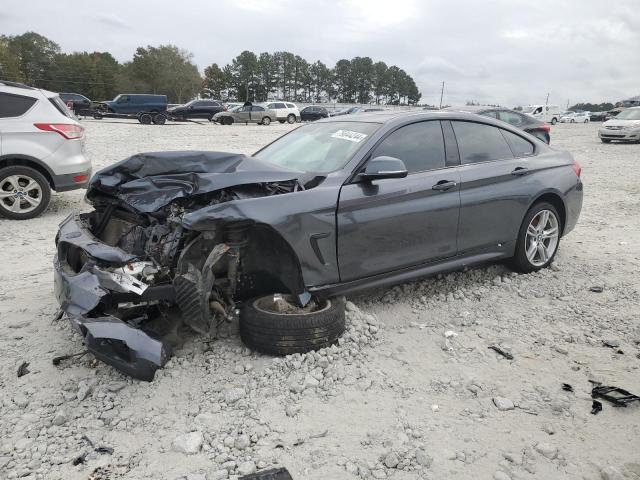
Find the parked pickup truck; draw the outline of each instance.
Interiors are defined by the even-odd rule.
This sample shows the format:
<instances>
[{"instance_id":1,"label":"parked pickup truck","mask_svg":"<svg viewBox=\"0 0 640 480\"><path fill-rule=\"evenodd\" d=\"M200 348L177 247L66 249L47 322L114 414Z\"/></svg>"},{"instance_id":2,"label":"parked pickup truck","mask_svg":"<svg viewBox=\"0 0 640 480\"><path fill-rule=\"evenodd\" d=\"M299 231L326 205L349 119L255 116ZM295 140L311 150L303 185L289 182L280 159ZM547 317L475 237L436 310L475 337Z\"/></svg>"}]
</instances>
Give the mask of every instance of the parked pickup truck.
<instances>
[{"instance_id":1,"label":"parked pickup truck","mask_svg":"<svg viewBox=\"0 0 640 480\"><path fill-rule=\"evenodd\" d=\"M136 115L141 112L148 112L159 113L166 112L167 108L167 99L166 95L141 94L120 94L113 100L100 103L100 109L106 113L125 114Z\"/></svg>"}]
</instances>

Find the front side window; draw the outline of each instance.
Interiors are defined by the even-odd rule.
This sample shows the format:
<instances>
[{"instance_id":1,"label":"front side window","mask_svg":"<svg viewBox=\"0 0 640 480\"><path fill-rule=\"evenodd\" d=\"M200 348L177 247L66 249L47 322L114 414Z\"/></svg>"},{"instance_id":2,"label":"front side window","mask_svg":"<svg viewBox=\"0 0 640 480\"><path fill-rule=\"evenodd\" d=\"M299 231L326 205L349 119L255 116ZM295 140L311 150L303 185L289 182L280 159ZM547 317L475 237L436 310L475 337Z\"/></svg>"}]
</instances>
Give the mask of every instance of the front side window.
<instances>
[{"instance_id":1,"label":"front side window","mask_svg":"<svg viewBox=\"0 0 640 480\"><path fill-rule=\"evenodd\" d=\"M289 169L307 172L327 173L341 169L347 164L358 150L380 126L376 123L356 122L333 122L329 123L317 123L306 125L296 129L267 146L254 155L258 159Z\"/></svg>"},{"instance_id":2,"label":"front side window","mask_svg":"<svg viewBox=\"0 0 640 480\"><path fill-rule=\"evenodd\" d=\"M439 121L427 121L407 125L396 130L384 139L375 149L370 158L388 156L397 158L403 161L408 172L411 173L437 169L445 167L445 154L444 143L441 125Z\"/></svg>"},{"instance_id":3,"label":"front side window","mask_svg":"<svg viewBox=\"0 0 640 480\"><path fill-rule=\"evenodd\" d=\"M264 108L260 106L253 106L252 109L252 111L258 111L256 112L264 111Z\"/></svg>"},{"instance_id":4,"label":"front side window","mask_svg":"<svg viewBox=\"0 0 640 480\"><path fill-rule=\"evenodd\" d=\"M505 139L498 128L489 125L471 122L452 121L452 124L458 145L461 163L466 164L513 158L513 155Z\"/></svg>"},{"instance_id":5,"label":"front side window","mask_svg":"<svg viewBox=\"0 0 640 480\"><path fill-rule=\"evenodd\" d=\"M24 114L36 103L37 99L33 98L5 93L0 93L0 118L18 117Z\"/></svg>"},{"instance_id":6,"label":"front side window","mask_svg":"<svg viewBox=\"0 0 640 480\"><path fill-rule=\"evenodd\" d=\"M288 103L285 105L289 108L295 108L295 105Z\"/></svg>"}]
</instances>

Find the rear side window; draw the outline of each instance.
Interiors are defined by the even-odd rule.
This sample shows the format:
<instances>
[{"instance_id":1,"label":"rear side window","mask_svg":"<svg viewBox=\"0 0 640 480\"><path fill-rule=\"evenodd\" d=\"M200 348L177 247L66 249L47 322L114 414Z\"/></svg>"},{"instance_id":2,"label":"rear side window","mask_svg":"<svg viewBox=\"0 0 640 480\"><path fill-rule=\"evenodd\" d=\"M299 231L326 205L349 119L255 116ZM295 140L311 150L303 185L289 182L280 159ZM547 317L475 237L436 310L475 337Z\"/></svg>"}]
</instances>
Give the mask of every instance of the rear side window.
<instances>
[{"instance_id":1,"label":"rear side window","mask_svg":"<svg viewBox=\"0 0 640 480\"><path fill-rule=\"evenodd\" d=\"M252 111L264 111L264 108L260 106L255 106L251 107Z\"/></svg>"},{"instance_id":2,"label":"rear side window","mask_svg":"<svg viewBox=\"0 0 640 480\"><path fill-rule=\"evenodd\" d=\"M497 113L494 111L484 111L486 112L482 112L479 114L486 117L495 118L497 119Z\"/></svg>"},{"instance_id":3,"label":"rear side window","mask_svg":"<svg viewBox=\"0 0 640 480\"><path fill-rule=\"evenodd\" d=\"M288 104L286 104L288 108L296 108L294 104L286 103Z\"/></svg>"},{"instance_id":4,"label":"rear side window","mask_svg":"<svg viewBox=\"0 0 640 480\"><path fill-rule=\"evenodd\" d=\"M500 111L499 116L500 120L515 126L519 126L524 122L522 116L514 112L504 111Z\"/></svg>"},{"instance_id":5,"label":"rear side window","mask_svg":"<svg viewBox=\"0 0 640 480\"><path fill-rule=\"evenodd\" d=\"M500 130L507 141L513 153L517 157L528 156L533 155L534 151L534 146L530 142L516 134L513 133L506 130Z\"/></svg>"},{"instance_id":6,"label":"rear side window","mask_svg":"<svg viewBox=\"0 0 640 480\"><path fill-rule=\"evenodd\" d=\"M18 117L24 114L36 103L37 99L29 97L4 93L0 93L0 118Z\"/></svg>"},{"instance_id":7,"label":"rear side window","mask_svg":"<svg viewBox=\"0 0 640 480\"><path fill-rule=\"evenodd\" d=\"M460 154L460 159L462 164L466 164L483 162L504 159L512 159L513 155L505 139L498 128L489 125L470 122L451 121L454 130Z\"/></svg>"},{"instance_id":8,"label":"rear side window","mask_svg":"<svg viewBox=\"0 0 640 480\"><path fill-rule=\"evenodd\" d=\"M72 118L72 115L69 109L59 96L49 98L50 101L53 106L62 114L67 117Z\"/></svg>"},{"instance_id":9,"label":"rear side window","mask_svg":"<svg viewBox=\"0 0 640 480\"><path fill-rule=\"evenodd\" d=\"M443 136L440 121L428 121L407 125L396 130L384 139L375 149L371 157L386 156L394 157L403 161L409 173L418 172L442 168L445 166L445 153Z\"/></svg>"}]
</instances>

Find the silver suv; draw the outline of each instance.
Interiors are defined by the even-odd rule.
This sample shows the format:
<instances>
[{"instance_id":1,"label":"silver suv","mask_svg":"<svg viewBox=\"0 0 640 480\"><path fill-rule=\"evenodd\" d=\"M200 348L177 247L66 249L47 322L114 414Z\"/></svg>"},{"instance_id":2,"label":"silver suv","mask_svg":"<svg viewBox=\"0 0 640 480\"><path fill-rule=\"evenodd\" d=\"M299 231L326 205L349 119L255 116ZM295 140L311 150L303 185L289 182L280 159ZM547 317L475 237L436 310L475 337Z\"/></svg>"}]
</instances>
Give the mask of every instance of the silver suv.
<instances>
[{"instance_id":1,"label":"silver suv","mask_svg":"<svg viewBox=\"0 0 640 480\"><path fill-rule=\"evenodd\" d=\"M49 203L52 189L59 192L87 187L91 172L91 164L84 154L84 129L56 93L37 89L13 82L0 81L0 216L18 220L36 217L46 209Z\"/></svg>"}]
</instances>

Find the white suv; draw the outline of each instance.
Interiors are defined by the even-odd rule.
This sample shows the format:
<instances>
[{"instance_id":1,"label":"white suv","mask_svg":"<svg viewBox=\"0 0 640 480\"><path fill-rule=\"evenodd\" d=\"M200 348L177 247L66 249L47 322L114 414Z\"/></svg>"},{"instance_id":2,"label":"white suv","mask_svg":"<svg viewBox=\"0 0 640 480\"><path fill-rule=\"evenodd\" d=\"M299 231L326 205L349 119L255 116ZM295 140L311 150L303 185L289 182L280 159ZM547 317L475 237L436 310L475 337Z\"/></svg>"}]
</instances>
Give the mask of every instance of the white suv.
<instances>
[{"instance_id":1,"label":"white suv","mask_svg":"<svg viewBox=\"0 0 640 480\"><path fill-rule=\"evenodd\" d=\"M20 220L36 217L46 209L49 203L52 189L59 192L87 187L91 172L91 164L84 154L84 129L56 93L37 89L13 82L0 81L0 216Z\"/></svg>"},{"instance_id":2,"label":"white suv","mask_svg":"<svg viewBox=\"0 0 640 480\"><path fill-rule=\"evenodd\" d=\"M295 104L287 102L278 101L274 102L269 102L264 104L264 107L270 109L275 110L276 114L276 119L281 123L287 122L291 124L301 120L300 113L298 108Z\"/></svg>"}]
</instances>

